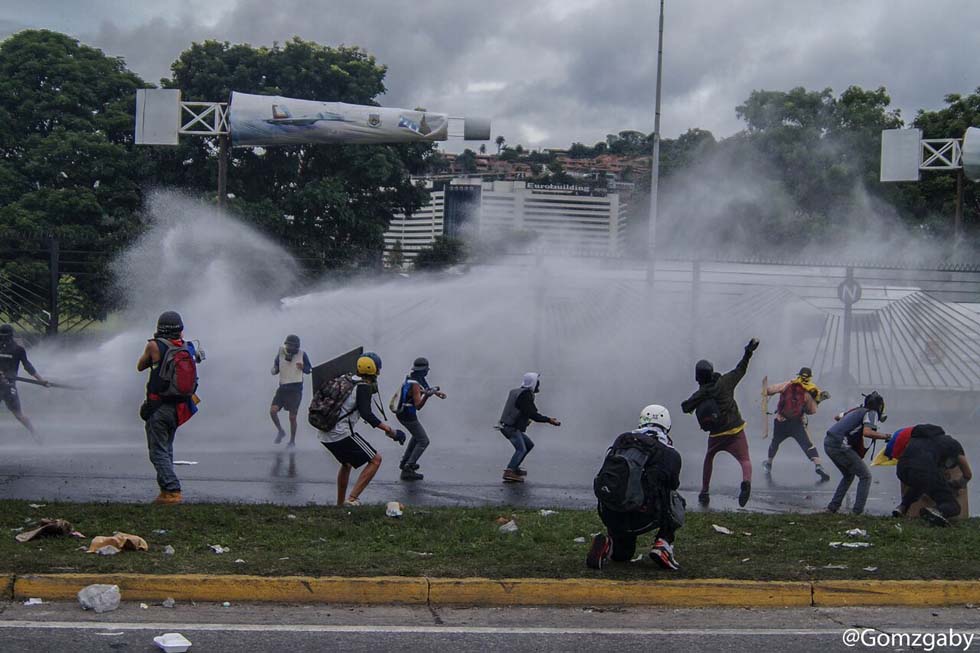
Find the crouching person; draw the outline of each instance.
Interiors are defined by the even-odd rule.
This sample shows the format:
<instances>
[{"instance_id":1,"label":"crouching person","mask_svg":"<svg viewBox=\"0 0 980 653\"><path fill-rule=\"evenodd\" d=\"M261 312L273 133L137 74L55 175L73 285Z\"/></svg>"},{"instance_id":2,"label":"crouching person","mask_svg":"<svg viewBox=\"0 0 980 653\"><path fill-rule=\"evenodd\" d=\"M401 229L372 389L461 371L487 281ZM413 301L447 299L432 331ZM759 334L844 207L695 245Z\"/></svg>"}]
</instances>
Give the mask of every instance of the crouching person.
<instances>
[{"instance_id":1,"label":"crouching person","mask_svg":"<svg viewBox=\"0 0 980 653\"><path fill-rule=\"evenodd\" d=\"M681 459L670 438L671 419L668 409L659 405L650 405L642 410L637 430L619 435L610 449L594 481L594 488L598 501L598 513L608 532L594 535L586 561L587 567L601 570L610 559L616 562L630 562L634 557L638 535L657 530L650 553L650 558L665 569L676 570L680 567L672 552L675 530L684 524L684 500L677 492L680 482Z\"/></svg>"},{"instance_id":2,"label":"crouching person","mask_svg":"<svg viewBox=\"0 0 980 653\"><path fill-rule=\"evenodd\" d=\"M912 428L910 437L898 461L897 476L906 487L899 505L893 512L893 516L903 516L907 514L911 506L925 495L932 499L936 507L923 507L918 515L935 526L949 526L949 519L960 515L961 509L957 496L959 490L965 488L972 477L972 471L961 444L954 438L946 434L941 427L929 424L920 424ZM947 480L946 471L956 467L960 468L961 476L954 481Z\"/></svg>"}]
</instances>

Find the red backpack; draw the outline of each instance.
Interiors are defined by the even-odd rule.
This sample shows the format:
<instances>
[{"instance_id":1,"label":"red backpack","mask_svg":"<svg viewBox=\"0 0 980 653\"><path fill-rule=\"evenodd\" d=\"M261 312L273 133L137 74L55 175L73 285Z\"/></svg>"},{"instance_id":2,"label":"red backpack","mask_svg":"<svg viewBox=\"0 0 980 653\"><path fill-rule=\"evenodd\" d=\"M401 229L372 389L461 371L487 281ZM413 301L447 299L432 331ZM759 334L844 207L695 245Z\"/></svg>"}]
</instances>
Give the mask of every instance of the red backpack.
<instances>
[{"instance_id":1,"label":"red backpack","mask_svg":"<svg viewBox=\"0 0 980 653\"><path fill-rule=\"evenodd\" d=\"M158 340L158 347L162 341L165 349L159 365L158 375L160 380L160 397L190 398L197 388L197 375L195 358L188 347L182 340L180 346L171 341L164 341Z\"/></svg>"},{"instance_id":2,"label":"red backpack","mask_svg":"<svg viewBox=\"0 0 980 653\"><path fill-rule=\"evenodd\" d=\"M776 412L780 415L787 419L801 419L805 412L807 392L800 383L792 382L781 392Z\"/></svg>"}]
</instances>

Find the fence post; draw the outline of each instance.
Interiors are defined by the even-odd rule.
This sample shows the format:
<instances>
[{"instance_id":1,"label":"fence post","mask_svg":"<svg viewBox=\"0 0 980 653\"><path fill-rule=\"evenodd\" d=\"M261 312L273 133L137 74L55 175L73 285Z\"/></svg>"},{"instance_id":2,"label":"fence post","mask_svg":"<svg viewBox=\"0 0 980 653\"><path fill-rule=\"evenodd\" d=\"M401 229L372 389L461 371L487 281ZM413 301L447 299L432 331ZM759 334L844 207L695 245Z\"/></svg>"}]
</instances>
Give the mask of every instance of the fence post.
<instances>
[{"instance_id":1,"label":"fence post","mask_svg":"<svg viewBox=\"0 0 980 653\"><path fill-rule=\"evenodd\" d=\"M49 311L50 315L47 327L47 335L56 335L58 331L60 319L59 306L59 285L60 275L59 264L60 254L59 242L56 237L52 236L49 239Z\"/></svg>"}]
</instances>

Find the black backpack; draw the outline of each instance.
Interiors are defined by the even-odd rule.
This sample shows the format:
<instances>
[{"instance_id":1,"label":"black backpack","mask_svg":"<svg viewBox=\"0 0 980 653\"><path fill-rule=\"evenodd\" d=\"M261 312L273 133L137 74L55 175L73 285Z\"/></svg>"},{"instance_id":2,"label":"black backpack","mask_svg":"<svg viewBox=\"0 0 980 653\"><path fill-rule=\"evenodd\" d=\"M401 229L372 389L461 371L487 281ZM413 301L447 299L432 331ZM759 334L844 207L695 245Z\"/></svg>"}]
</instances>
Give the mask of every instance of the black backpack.
<instances>
[{"instance_id":1,"label":"black backpack","mask_svg":"<svg viewBox=\"0 0 980 653\"><path fill-rule=\"evenodd\" d=\"M593 484L596 497L605 508L615 512L630 512L641 511L647 507L652 497L647 497L647 481L645 477L645 471L659 444L653 437L627 433L620 436L609 449Z\"/></svg>"},{"instance_id":2,"label":"black backpack","mask_svg":"<svg viewBox=\"0 0 980 653\"><path fill-rule=\"evenodd\" d=\"M695 411L696 418L701 429L709 433L718 429L721 425L721 417L719 405L714 398L708 397L699 403Z\"/></svg>"}]
</instances>

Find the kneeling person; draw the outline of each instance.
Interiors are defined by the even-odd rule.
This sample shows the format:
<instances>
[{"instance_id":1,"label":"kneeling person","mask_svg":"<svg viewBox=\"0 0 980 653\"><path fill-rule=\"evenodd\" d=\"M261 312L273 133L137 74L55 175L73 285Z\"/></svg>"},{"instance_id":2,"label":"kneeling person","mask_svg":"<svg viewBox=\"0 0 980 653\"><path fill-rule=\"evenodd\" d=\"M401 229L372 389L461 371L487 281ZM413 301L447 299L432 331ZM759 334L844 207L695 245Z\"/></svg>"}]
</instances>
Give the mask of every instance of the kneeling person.
<instances>
[{"instance_id":1,"label":"kneeling person","mask_svg":"<svg viewBox=\"0 0 980 653\"><path fill-rule=\"evenodd\" d=\"M959 515L961 508L956 495L972 478L972 471L960 442L945 433L941 427L929 424L920 424L913 428L908 442L898 461L897 476L906 487L899 505L893 513L894 516L904 516L913 504L925 495L931 498L935 504L936 508L924 507L918 516L937 526L949 526L948 520ZM946 470L959 466L962 476L954 481L947 481Z\"/></svg>"},{"instance_id":2,"label":"kneeling person","mask_svg":"<svg viewBox=\"0 0 980 653\"><path fill-rule=\"evenodd\" d=\"M594 482L594 489L598 500L598 513L609 533L595 535L585 564L590 568L601 569L609 559L618 562L630 562L634 555L638 535L658 530L649 556L664 569L676 570L680 568L673 554L674 533L683 523L684 501L676 491L680 483L681 457L674 448L669 433L671 422L669 411L661 405L649 405L641 412L638 429L618 436L610 449Z\"/></svg>"}]
</instances>

